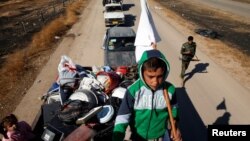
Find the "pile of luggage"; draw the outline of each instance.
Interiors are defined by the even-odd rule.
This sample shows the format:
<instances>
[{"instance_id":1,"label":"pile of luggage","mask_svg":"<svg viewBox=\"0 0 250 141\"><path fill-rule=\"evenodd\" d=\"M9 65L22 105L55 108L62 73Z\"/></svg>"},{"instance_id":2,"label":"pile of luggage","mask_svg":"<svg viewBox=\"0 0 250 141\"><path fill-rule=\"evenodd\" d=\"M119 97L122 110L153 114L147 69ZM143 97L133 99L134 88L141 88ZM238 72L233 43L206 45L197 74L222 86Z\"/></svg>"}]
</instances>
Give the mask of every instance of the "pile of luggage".
<instances>
[{"instance_id":1,"label":"pile of luggage","mask_svg":"<svg viewBox=\"0 0 250 141\"><path fill-rule=\"evenodd\" d=\"M137 69L136 66L121 66L114 68L108 66L98 67L94 66L90 67L84 67L73 63L73 61L67 56L62 56L58 68L58 75L56 80L46 94L42 98L44 101L44 105L42 106L43 122L45 129L41 138L45 140L53 138L53 141L58 140L62 140L74 130L84 123L87 126L91 126L96 132L93 140L110 139L114 125L114 121L122 99L125 94L127 87L133 83L138 77Z\"/></svg>"}]
</instances>

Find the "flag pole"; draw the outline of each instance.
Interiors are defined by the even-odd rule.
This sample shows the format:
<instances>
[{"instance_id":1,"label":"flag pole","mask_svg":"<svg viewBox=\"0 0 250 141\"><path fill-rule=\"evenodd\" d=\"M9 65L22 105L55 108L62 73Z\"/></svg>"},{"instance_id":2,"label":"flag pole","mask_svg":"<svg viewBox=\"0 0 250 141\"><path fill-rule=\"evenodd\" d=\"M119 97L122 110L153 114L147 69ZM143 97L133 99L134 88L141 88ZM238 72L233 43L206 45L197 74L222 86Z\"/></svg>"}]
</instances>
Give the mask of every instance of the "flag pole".
<instances>
[{"instance_id":1,"label":"flag pole","mask_svg":"<svg viewBox=\"0 0 250 141\"><path fill-rule=\"evenodd\" d=\"M168 94L165 88L164 89L164 96L166 103L169 115L170 120L171 128L173 132L174 138L177 138L177 135L176 130L177 132L175 125L174 119L173 118L171 106Z\"/></svg>"}]
</instances>

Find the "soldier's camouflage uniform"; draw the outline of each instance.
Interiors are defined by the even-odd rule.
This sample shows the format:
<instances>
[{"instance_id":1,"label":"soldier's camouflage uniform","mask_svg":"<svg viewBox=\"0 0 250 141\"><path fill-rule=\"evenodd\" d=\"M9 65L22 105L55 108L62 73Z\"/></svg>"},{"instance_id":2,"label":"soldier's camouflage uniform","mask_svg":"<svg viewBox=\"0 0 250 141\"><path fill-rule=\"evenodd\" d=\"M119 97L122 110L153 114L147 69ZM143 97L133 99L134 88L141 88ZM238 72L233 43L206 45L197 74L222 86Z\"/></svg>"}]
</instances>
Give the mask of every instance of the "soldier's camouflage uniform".
<instances>
[{"instance_id":1,"label":"soldier's camouflage uniform","mask_svg":"<svg viewBox=\"0 0 250 141\"><path fill-rule=\"evenodd\" d=\"M182 59L182 67L181 74L181 78L184 78L185 72L186 71L188 67L190 62L195 55L196 49L196 44L197 43L193 42L191 44L188 42L187 42L183 44L181 49ZM183 54L184 52L188 52L186 51L190 51L190 54Z\"/></svg>"}]
</instances>

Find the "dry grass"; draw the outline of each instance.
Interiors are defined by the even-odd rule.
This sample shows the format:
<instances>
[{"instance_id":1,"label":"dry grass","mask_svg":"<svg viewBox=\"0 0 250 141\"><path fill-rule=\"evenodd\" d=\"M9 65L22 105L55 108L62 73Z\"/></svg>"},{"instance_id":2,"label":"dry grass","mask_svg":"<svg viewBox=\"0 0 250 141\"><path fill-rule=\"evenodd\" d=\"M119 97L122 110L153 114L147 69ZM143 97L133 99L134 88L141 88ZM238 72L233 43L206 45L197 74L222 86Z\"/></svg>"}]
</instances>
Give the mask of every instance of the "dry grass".
<instances>
[{"instance_id":1,"label":"dry grass","mask_svg":"<svg viewBox=\"0 0 250 141\"><path fill-rule=\"evenodd\" d=\"M4 65L5 67L0 71L1 75L0 85L2 86L2 91L1 96L4 97L8 94L8 90L9 91L13 88L15 83L22 74L25 64L25 59L23 50L18 52L10 55L9 56L5 65Z\"/></svg>"},{"instance_id":2,"label":"dry grass","mask_svg":"<svg viewBox=\"0 0 250 141\"><path fill-rule=\"evenodd\" d=\"M40 59L44 56L50 56L46 53L52 53L55 47L54 43L56 43L55 36L63 36L65 33L78 19L77 15L81 13L78 11L82 10L88 1L89 0L78 0L69 5L66 9L65 14L56 19L44 27L41 31L34 35L31 42L28 46L21 50L19 50L7 56L6 60L3 65L0 71L0 83L1 89L0 93L1 99L2 113L0 116L2 116L10 111L14 110L15 107L8 105L14 102L18 102L17 99L21 99L22 95L32 84L40 70L46 62L44 62L37 64L36 62L41 60L48 61L48 59ZM14 97L16 96L19 97L15 99L11 99L7 97ZM26 84L19 84L21 83L28 83Z\"/></svg>"},{"instance_id":3,"label":"dry grass","mask_svg":"<svg viewBox=\"0 0 250 141\"><path fill-rule=\"evenodd\" d=\"M54 21L47 26L41 31L33 37L32 41L28 48L26 48L27 52L27 56L28 58L41 51L46 50L50 48L50 44L55 41L54 37L57 35L59 35L66 31L67 27L65 26L63 22L63 18L61 17L60 17Z\"/></svg>"},{"instance_id":4,"label":"dry grass","mask_svg":"<svg viewBox=\"0 0 250 141\"><path fill-rule=\"evenodd\" d=\"M52 22L41 31L33 37L32 43L30 45L27 51L28 52L27 55L28 57L32 56L37 53L41 51L45 50L49 48L51 43L52 43L55 41L54 37L63 35L67 29L73 25L78 19L77 15L79 14L79 10L84 3L83 1L77 1L77 2L70 4L66 9L66 14L60 17Z\"/></svg>"}]
</instances>

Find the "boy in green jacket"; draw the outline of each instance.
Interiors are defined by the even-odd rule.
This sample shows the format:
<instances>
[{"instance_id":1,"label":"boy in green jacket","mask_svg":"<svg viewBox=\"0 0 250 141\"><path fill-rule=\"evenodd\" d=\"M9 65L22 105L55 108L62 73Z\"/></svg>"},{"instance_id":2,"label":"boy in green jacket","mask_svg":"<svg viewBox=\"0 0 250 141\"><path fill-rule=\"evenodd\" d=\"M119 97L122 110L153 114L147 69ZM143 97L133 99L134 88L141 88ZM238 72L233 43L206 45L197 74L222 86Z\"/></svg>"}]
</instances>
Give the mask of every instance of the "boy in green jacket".
<instances>
[{"instance_id":1,"label":"boy in green jacket","mask_svg":"<svg viewBox=\"0 0 250 141\"><path fill-rule=\"evenodd\" d=\"M167 110L166 102L164 98L164 94L163 90L166 89L168 93L172 107L172 114L175 119L177 119L177 105L175 93L175 87L169 82L165 81L169 73L169 64L162 53L157 50L149 50L144 52L138 64L139 79L130 86L126 92L116 118L115 125L113 133L113 141L123 141L125 136L126 129L129 124L132 134L130 139L136 141L159 140L165 140L165 137L169 138L168 131L168 124L169 114ZM181 141L181 135L179 130L177 127L177 137L175 138L172 137L172 130L171 133L172 140L177 141Z\"/></svg>"}]
</instances>

